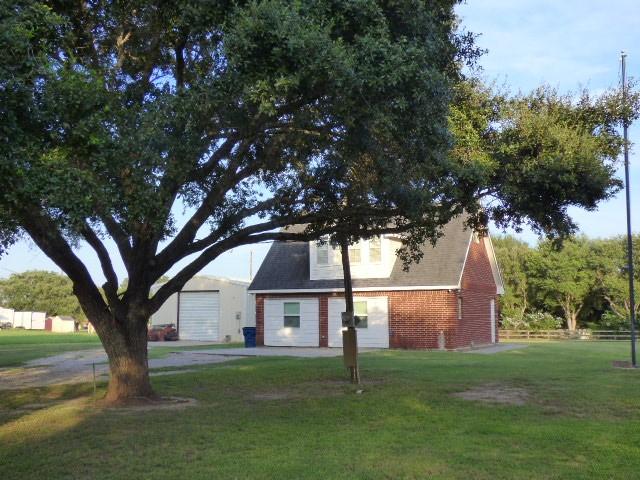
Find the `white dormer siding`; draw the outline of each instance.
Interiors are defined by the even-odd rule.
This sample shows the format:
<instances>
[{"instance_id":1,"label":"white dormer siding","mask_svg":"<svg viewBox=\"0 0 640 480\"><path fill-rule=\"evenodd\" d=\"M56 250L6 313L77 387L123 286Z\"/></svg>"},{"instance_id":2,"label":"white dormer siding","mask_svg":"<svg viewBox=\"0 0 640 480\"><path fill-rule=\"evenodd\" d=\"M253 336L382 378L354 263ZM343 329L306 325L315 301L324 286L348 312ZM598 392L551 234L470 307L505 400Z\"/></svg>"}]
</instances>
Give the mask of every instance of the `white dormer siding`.
<instances>
[{"instance_id":1,"label":"white dormer siding","mask_svg":"<svg viewBox=\"0 0 640 480\"><path fill-rule=\"evenodd\" d=\"M400 246L400 241L383 236L378 241L362 240L350 247L350 254L352 278L389 278L391 274L396 258L395 252ZM327 244L319 245L316 241L309 242L310 280L320 280L343 279L343 274L340 249Z\"/></svg>"}]
</instances>

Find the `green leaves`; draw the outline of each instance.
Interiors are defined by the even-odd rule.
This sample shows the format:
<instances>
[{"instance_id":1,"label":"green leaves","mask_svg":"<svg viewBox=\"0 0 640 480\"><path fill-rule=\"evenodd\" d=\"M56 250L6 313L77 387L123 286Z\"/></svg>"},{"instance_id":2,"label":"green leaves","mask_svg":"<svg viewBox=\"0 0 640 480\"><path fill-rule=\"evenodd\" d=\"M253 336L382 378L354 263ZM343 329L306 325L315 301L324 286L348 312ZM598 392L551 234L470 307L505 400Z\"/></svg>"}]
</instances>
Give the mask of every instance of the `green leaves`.
<instances>
[{"instance_id":1,"label":"green leaves","mask_svg":"<svg viewBox=\"0 0 640 480\"><path fill-rule=\"evenodd\" d=\"M486 196L494 201L485 210L501 226L519 226L526 221L535 231L551 236L565 236L575 231L575 226L567 213L568 206L578 206L591 211L600 201L608 199L620 189L622 183L615 176L615 162L623 144L616 127L621 122L619 92L611 91L595 98L585 91L576 96L559 94L549 87L542 87L526 95L512 96L492 89L472 80L458 86L449 121L455 140L452 156L463 186L478 196ZM637 112L639 104L634 95L630 105Z\"/></svg>"},{"instance_id":2,"label":"green leaves","mask_svg":"<svg viewBox=\"0 0 640 480\"><path fill-rule=\"evenodd\" d=\"M73 292L71 280L66 276L51 272L34 270L12 275L8 278L0 281L0 305L20 311L42 311L51 316L60 315L71 315L77 320L84 320L85 317Z\"/></svg>"}]
</instances>

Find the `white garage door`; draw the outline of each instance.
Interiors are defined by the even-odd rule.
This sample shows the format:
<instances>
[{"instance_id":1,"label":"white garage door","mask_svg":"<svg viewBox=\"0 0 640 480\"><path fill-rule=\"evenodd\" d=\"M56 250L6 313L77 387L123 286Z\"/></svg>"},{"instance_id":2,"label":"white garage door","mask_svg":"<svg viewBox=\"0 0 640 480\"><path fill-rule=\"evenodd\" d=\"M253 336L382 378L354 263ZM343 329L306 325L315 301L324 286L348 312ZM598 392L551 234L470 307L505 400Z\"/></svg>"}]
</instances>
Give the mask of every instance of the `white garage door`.
<instances>
[{"instance_id":1,"label":"white garage door","mask_svg":"<svg viewBox=\"0 0 640 480\"><path fill-rule=\"evenodd\" d=\"M388 302L388 297L354 297L354 303L356 315L361 316L366 316L366 327L357 327L358 343L359 347L389 348ZM344 299L334 298L330 298L328 306L328 324L329 336L328 343L329 347L342 347L342 328L341 313L346 309Z\"/></svg>"},{"instance_id":2,"label":"white garage door","mask_svg":"<svg viewBox=\"0 0 640 480\"><path fill-rule=\"evenodd\" d=\"M219 292L179 292L179 313L178 322L179 338L182 340L198 340L219 341Z\"/></svg>"},{"instance_id":3,"label":"white garage door","mask_svg":"<svg viewBox=\"0 0 640 480\"><path fill-rule=\"evenodd\" d=\"M268 346L302 346L315 347L319 346L319 301L315 298L294 298L290 299L267 299L264 303L264 343Z\"/></svg>"}]
</instances>

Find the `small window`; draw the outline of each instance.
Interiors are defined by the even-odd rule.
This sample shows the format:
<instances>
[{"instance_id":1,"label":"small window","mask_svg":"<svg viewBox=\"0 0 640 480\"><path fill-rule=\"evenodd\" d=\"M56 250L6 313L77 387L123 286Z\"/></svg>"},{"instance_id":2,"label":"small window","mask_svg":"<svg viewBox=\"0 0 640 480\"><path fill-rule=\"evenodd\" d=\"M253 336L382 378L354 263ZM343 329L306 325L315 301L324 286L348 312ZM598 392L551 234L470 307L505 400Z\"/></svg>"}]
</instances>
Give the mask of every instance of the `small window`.
<instances>
[{"instance_id":1,"label":"small window","mask_svg":"<svg viewBox=\"0 0 640 480\"><path fill-rule=\"evenodd\" d=\"M349 259L351 263L360 263L361 261L361 250L360 245L361 244L357 243L356 244L349 246Z\"/></svg>"},{"instance_id":2,"label":"small window","mask_svg":"<svg viewBox=\"0 0 640 480\"><path fill-rule=\"evenodd\" d=\"M337 265L341 265L342 263L341 251L340 247L332 247L333 257L333 264Z\"/></svg>"},{"instance_id":3,"label":"small window","mask_svg":"<svg viewBox=\"0 0 640 480\"><path fill-rule=\"evenodd\" d=\"M368 328L368 320L367 301L360 301L358 302L354 302L354 311L356 328Z\"/></svg>"},{"instance_id":4,"label":"small window","mask_svg":"<svg viewBox=\"0 0 640 480\"><path fill-rule=\"evenodd\" d=\"M317 258L317 265L328 265L329 259L329 247L328 243L322 244L318 243L316 248Z\"/></svg>"},{"instance_id":5,"label":"small window","mask_svg":"<svg viewBox=\"0 0 640 480\"><path fill-rule=\"evenodd\" d=\"M463 302L463 298L459 296L458 298L457 296L457 312L458 320L462 320L462 314Z\"/></svg>"},{"instance_id":6,"label":"small window","mask_svg":"<svg viewBox=\"0 0 640 480\"><path fill-rule=\"evenodd\" d=\"M300 302L284 302L284 327L299 328L300 326Z\"/></svg>"},{"instance_id":7,"label":"small window","mask_svg":"<svg viewBox=\"0 0 640 480\"><path fill-rule=\"evenodd\" d=\"M377 236L372 238L369 242L369 263L381 263L381 237Z\"/></svg>"}]
</instances>

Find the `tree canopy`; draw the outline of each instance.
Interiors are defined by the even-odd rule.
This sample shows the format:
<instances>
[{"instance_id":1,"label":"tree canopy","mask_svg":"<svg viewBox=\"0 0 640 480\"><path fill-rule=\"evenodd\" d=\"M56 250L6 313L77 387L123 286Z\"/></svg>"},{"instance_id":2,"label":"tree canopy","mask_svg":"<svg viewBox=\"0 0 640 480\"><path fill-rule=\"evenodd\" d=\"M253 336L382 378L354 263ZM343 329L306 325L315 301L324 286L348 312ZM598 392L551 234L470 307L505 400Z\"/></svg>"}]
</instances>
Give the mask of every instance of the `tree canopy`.
<instances>
[{"instance_id":1,"label":"tree canopy","mask_svg":"<svg viewBox=\"0 0 640 480\"><path fill-rule=\"evenodd\" d=\"M456 0L350 1L85 2L20 0L0 4L0 176L6 180L0 195L0 245L4 247L26 234L71 278L76 295L108 351L112 375L108 398L149 395L144 338L147 318L204 266L232 247L268 240L310 240L338 232L352 239L387 232L404 233L405 246L399 253L407 261L419 257L419 244L437 240L447 221L467 210L472 226L481 227L491 217L501 226L527 224L548 235L565 235L575 228L566 211L571 204L590 209L620 188L612 166L623 142L615 129L625 111L615 90L593 99L586 93L576 100L544 87L530 94L513 96L494 91L461 74L463 65L473 65L480 53L453 13ZM102 293L73 249L81 241L90 246L99 260L105 280ZM122 293L105 238L113 239L130 281ZM186 264L150 297L151 286L181 260ZM285 227L305 223L304 232L292 233Z\"/></svg>"},{"instance_id":2,"label":"tree canopy","mask_svg":"<svg viewBox=\"0 0 640 480\"><path fill-rule=\"evenodd\" d=\"M85 316L76 297L73 293L72 281L64 275L52 272L32 270L21 273L16 273L5 279L0 280L0 306L22 311L38 311L45 312L49 315L67 315L72 316L77 320L86 320Z\"/></svg>"},{"instance_id":3,"label":"tree canopy","mask_svg":"<svg viewBox=\"0 0 640 480\"><path fill-rule=\"evenodd\" d=\"M607 238L591 239L584 236L573 237L560 245L544 240L533 247L510 236L498 236L493 239L497 257L505 283L505 294L501 300L501 312L505 325L526 325L541 319L549 320L538 315L560 316L567 328L586 327L601 329L629 329L630 314L626 249L626 238L619 236ZM636 292L640 286L639 273L640 262L636 256L634 263ZM640 248L640 237L633 235L634 247ZM547 321L545 325L553 325Z\"/></svg>"}]
</instances>

